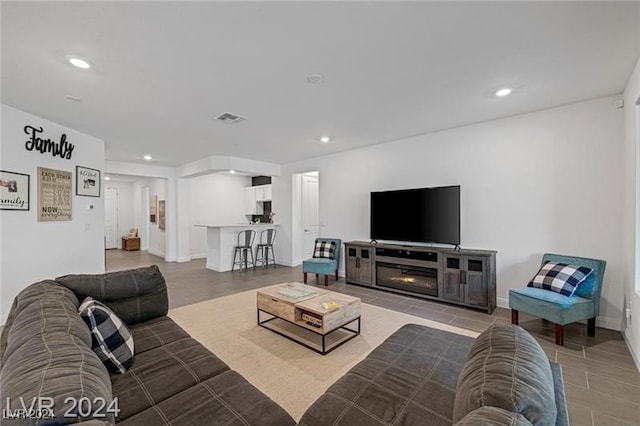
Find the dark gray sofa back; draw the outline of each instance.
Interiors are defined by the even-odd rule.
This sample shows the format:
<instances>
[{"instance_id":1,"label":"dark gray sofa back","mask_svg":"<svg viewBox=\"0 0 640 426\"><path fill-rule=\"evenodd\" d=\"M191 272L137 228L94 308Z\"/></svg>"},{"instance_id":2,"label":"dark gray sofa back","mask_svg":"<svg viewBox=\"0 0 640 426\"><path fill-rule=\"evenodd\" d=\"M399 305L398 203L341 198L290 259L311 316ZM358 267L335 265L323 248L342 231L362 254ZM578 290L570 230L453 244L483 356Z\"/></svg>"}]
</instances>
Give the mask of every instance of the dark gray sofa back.
<instances>
[{"instance_id":1,"label":"dark gray sofa back","mask_svg":"<svg viewBox=\"0 0 640 426\"><path fill-rule=\"evenodd\" d=\"M496 407L514 413L518 413L535 426L548 426L557 424L558 410L556 403L556 388L549 360L537 341L521 327L513 325L493 325L480 334L469 351L468 357L458 379L453 415L454 423L463 420L469 413L486 406ZM498 417L502 414L494 413Z\"/></svg>"},{"instance_id":2,"label":"dark gray sofa back","mask_svg":"<svg viewBox=\"0 0 640 426\"><path fill-rule=\"evenodd\" d=\"M55 279L66 287L72 290L80 301L89 296L107 305L123 321L128 325L166 315L168 311L168 294L165 280L157 266L153 266L101 274L86 274L66 275Z\"/></svg>"},{"instance_id":3,"label":"dark gray sofa back","mask_svg":"<svg viewBox=\"0 0 640 426\"><path fill-rule=\"evenodd\" d=\"M63 416L71 407L67 398L73 398L77 401L83 397L112 402L112 390L109 375L103 364L91 349L91 339L89 330L77 313L79 302L73 292L53 281L43 281L29 286L16 296L1 338L2 362L0 373L0 409L14 412L22 407L23 403L28 407L39 398L43 405L48 405L52 401L56 424L75 423L77 418ZM13 425L36 425L37 419L4 419L2 424ZM112 423L115 417L109 414L106 420ZM46 423L41 420L38 424Z\"/></svg>"}]
</instances>

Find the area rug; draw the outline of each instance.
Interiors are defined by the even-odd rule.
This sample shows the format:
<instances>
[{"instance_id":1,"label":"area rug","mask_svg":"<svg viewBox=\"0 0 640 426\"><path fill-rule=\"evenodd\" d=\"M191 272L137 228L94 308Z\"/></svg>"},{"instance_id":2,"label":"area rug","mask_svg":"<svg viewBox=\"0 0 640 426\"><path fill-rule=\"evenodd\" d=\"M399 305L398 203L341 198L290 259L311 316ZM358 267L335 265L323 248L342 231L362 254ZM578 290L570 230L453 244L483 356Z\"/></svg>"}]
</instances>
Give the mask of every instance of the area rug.
<instances>
[{"instance_id":1,"label":"area rug","mask_svg":"<svg viewBox=\"0 0 640 426\"><path fill-rule=\"evenodd\" d=\"M191 335L254 385L284 408L297 422L308 407L332 384L401 326L411 323L419 324L467 336L476 337L478 333L449 325L362 303L361 335L346 343L324 356L264 328L257 326L256 291L253 290L170 310L169 316Z\"/></svg>"}]
</instances>

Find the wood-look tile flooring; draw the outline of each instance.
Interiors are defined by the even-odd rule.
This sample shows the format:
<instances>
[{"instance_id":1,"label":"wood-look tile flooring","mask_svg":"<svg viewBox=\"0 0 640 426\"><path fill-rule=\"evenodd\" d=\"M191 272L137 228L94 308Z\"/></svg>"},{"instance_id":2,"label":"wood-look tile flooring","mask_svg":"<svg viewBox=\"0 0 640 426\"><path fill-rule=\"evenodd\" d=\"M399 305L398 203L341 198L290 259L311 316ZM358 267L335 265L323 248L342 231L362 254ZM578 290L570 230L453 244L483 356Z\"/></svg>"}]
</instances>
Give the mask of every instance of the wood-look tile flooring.
<instances>
[{"instance_id":1,"label":"wood-look tile flooring","mask_svg":"<svg viewBox=\"0 0 640 426\"><path fill-rule=\"evenodd\" d=\"M553 325L520 313L520 324L537 339L549 357L562 365L570 415L572 425L614 426L619 425L640 425L640 375L620 332L598 328L594 338L586 337L586 325L575 324L565 327L565 346L555 346ZM154 264L159 266L168 284L170 303L172 308L283 282L302 281L302 273L300 267L292 268L279 265L275 268L219 273L205 269L204 259L183 263L166 263L163 259L144 252L128 252L120 250L108 250L107 255L107 270L112 271ZM330 280L329 289L359 297L363 302L480 332L493 323L510 323L510 312L506 309L497 308L491 316L481 312L347 284L342 277L339 281ZM312 275L308 284L320 285Z\"/></svg>"}]
</instances>

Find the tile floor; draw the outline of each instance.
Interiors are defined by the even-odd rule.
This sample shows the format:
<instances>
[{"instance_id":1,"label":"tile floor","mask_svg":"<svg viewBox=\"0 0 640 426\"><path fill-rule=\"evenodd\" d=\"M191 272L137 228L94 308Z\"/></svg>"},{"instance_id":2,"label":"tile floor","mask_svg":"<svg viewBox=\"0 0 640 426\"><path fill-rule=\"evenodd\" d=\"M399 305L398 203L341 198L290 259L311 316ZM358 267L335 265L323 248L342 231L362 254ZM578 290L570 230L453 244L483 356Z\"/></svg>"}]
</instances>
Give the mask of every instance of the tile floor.
<instances>
[{"instance_id":1,"label":"tile floor","mask_svg":"<svg viewBox=\"0 0 640 426\"><path fill-rule=\"evenodd\" d=\"M594 338L586 337L586 325L574 324L565 328L565 345L561 347L554 344L554 329L552 324L544 324L542 320L520 313L520 324L538 340L550 359L562 365L570 414L572 425L612 426L619 425L640 425L640 373L636 367L620 332L598 328ZM172 308L282 282L302 281L301 269L279 266L273 268L219 273L205 269L204 258L186 263L166 263L163 259L144 252L128 252L120 250L108 250L107 255L107 270L112 271L157 263L166 278L169 290L170 304ZM491 316L482 312L347 284L341 277L339 281L330 280L330 289L359 297L363 302L480 332L492 323L510 323L510 311L498 307ZM311 276L308 284L317 284Z\"/></svg>"}]
</instances>

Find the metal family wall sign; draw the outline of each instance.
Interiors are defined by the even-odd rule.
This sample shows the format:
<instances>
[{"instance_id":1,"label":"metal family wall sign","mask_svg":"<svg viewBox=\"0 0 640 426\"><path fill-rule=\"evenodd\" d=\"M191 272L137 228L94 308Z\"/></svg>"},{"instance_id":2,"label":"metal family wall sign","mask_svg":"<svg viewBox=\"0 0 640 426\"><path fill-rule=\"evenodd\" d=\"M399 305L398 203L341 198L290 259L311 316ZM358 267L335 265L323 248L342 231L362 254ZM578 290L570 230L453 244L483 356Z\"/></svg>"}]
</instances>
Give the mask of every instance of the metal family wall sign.
<instances>
[{"instance_id":1,"label":"metal family wall sign","mask_svg":"<svg viewBox=\"0 0 640 426\"><path fill-rule=\"evenodd\" d=\"M58 156L64 159L71 159L72 154L75 147L73 144L67 141L67 137L65 133L62 134L58 143L48 138L41 137L44 130L42 126L38 128L28 125L24 127L24 131L29 137L25 144L25 148L29 151L37 151L42 154L49 153L54 157Z\"/></svg>"}]
</instances>

